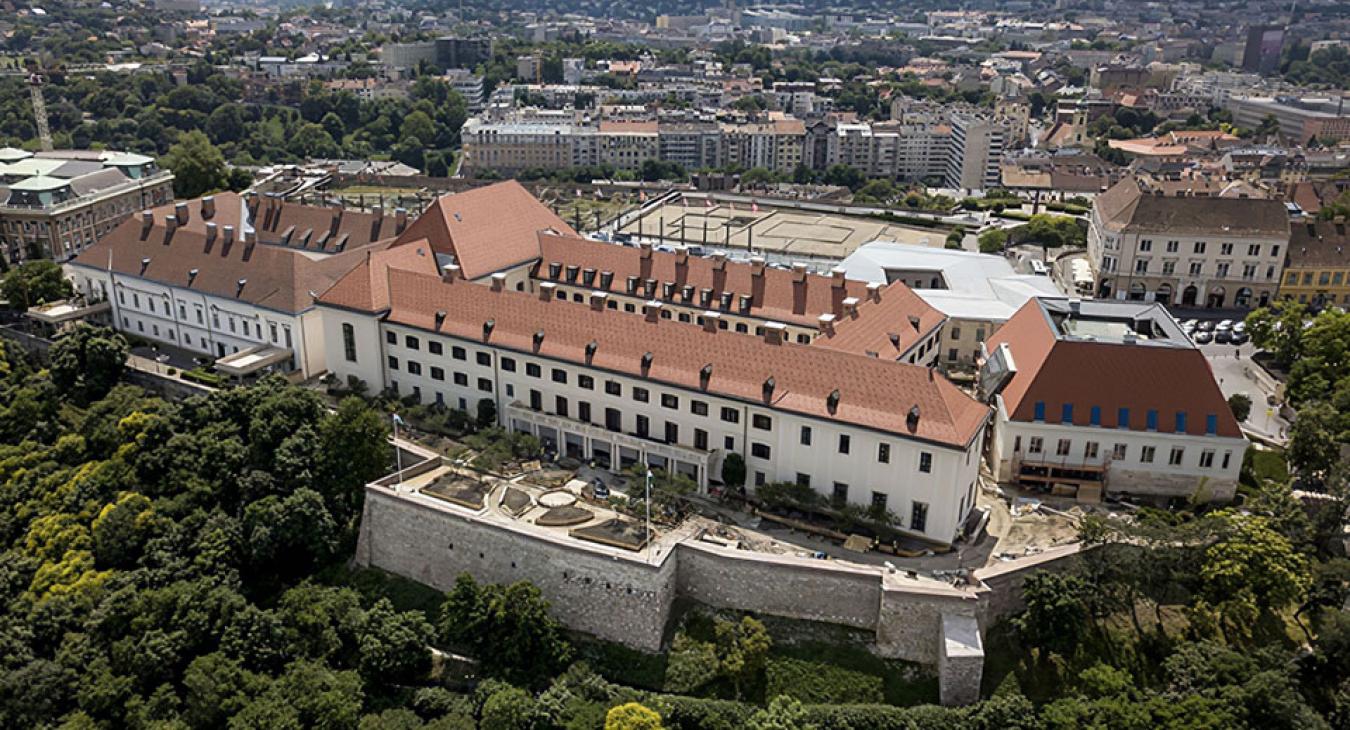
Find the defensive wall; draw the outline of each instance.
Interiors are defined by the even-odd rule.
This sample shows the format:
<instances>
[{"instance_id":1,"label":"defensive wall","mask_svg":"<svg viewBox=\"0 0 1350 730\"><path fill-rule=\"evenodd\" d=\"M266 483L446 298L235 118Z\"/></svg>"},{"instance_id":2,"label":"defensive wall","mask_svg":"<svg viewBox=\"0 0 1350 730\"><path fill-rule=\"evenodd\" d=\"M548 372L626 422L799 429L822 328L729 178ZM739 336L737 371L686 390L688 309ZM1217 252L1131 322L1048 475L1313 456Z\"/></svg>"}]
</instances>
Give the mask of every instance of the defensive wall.
<instances>
[{"instance_id":1,"label":"defensive wall","mask_svg":"<svg viewBox=\"0 0 1350 730\"><path fill-rule=\"evenodd\" d=\"M447 592L463 572L482 582L505 583L528 580L538 587L559 620L574 629L651 653L662 650L676 597L688 598L708 606L846 626L875 633L872 649L880 656L921 663L938 669L943 704L965 704L978 700L983 660L981 629L1017 607L1021 582L1031 569L1063 569L1077 559L1077 545L979 570L968 584L956 585L883 567L740 550L702 541L692 534L656 545L649 554L589 543L525 523L487 520L477 512L417 494L398 491L390 478L368 485L356 557L357 564L381 568ZM435 460L406 469L405 480L440 464Z\"/></svg>"}]
</instances>

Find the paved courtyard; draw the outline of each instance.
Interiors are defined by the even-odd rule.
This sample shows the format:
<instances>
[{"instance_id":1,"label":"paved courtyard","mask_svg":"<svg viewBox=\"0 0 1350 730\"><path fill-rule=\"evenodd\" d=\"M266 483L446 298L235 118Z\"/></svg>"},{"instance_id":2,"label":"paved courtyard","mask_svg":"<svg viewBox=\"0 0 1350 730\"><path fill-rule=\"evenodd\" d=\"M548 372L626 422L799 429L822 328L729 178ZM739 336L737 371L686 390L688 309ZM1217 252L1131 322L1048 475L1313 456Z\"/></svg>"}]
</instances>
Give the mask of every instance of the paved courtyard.
<instances>
[{"instance_id":1,"label":"paved courtyard","mask_svg":"<svg viewBox=\"0 0 1350 730\"><path fill-rule=\"evenodd\" d=\"M1227 344L1209 344L1199 346L1208 360L1225 398L1237 393L1246 393L1252 400L1253 406L1249 417L1242 427L1268 440L1282 444L1287 437L1289 422L1279 415L1279 405L1268 405L1268 397L1279 396L1279 384L1250 358L1256 350L1251 343L1238 346Z\"/></svg>"}]
</instances>

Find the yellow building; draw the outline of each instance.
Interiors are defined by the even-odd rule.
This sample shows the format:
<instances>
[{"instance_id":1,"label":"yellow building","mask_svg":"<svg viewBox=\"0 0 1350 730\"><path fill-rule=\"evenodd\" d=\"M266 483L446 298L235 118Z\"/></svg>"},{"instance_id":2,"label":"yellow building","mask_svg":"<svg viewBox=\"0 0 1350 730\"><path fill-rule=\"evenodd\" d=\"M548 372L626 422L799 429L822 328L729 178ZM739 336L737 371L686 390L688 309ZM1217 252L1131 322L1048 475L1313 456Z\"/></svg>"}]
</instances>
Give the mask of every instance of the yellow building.
<instances>
[{"instance_id":1,"label":"yellow building","mask_svg":"<svg viewBox=\"0 0 1350 730\"><path fill-rule=\"evenodd\" d=\"M1291 225L1291 238L1278 297L1320 306L1334 304L1345 306L1350 305L1350 238L1347 234L1347 225L1344 217L1329 221L1310 220L1303 222L1296 222Z\"/></svg>"}]
</instances>

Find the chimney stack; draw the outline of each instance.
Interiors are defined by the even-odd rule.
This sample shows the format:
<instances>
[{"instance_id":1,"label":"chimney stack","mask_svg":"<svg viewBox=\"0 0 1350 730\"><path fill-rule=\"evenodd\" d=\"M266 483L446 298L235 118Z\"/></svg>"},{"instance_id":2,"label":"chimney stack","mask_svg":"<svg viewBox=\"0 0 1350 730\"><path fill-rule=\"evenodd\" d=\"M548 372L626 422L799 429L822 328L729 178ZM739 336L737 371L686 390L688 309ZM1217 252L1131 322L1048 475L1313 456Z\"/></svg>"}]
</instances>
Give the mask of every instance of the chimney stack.
<instances>
[{"instance_id":1,"label":"chimney stack","mask_svg":"<svg viewBox=\"0 0 1350 730\"><path fill-rule=\"evenodd\" d=\"M882 284L878 282L871 282L867 284L868 299L872 301L880 301L881 297Z\"/></svg>"},{"instance_id":2,"label":"chimney stack","mask_svg":"<svg viewBox=\"0 0 1350 730\"><path fill-rule=\"evenodd\" d=\"M407 223L407 209L400 207L395 209L395 234L401 234L406 227Z\"/></svg>"},{"instance_id":3,"label":"chimney stack","mask_svg":"<svg viewBox=\"0 0 1350 730\"><path fill-rule=\"evenodd\" d=\"M208 222L205 224L206 236L206 242L207 246L212 245L215 241L217 234L217 224L214 222Z\"/></svg>"},{"instance_id":4,"label":"chimney stack","mask_svg":"<svg viewBox=\"0 0 1350 730\"><path fill-rule=\"evenodd\" d=\"M557 288L556 284L552 282L541 282L539 285L539 299L542 301L547 302L554 298L555 294L554 293Z\"/></svg>"},{"instance_id":5,"label":"chimney stack","mask_svg":"<svg viewBox=\"0 0 1350 730\"><path fill-rule=\"evenodd\" d=\"M846 314L851 318L857 316L857 307L859 300L855 297L846 297L843 301L843 307Z\"/></svg>"},{"instance_id":6,"label":"chimney stack","mask_svg":"<svg viewBox=\"0 0 1350 730\"><path fill-rule=\"evenodd\" d=\"M835 314L826 313L818 316L818 327L821 333L831 337L834 333L834 323L836 316Z\"/></svg>"},{"instance_id":7,"label":"chimney stack","mask_svg":"<svg viewBox=\"0 0 1350 730\"><path fill-rule=\"evenodd\" d=\"M831 270L832 281L831 286L831 313L836 316L842 314L842 302L846 295L845 270L841 267L836 267Z\"/></svg>"},{"instance_id":8,"label":"chimney stack","mask_svg":"<svg viewBox=\"0 0 1350 730\"><path fill-rule=\"evenodd\" d=\"M222 246L227 249L234 241L234 225L224 225L221 230L222 232ZM225 253L224 249L221 253Z\"/></svg>"},{"instance_id":9,"label":"chimney stack","mask_svg":"<svg viewBox=\"0 0 1350 730\"><path fill-rule=\"evenodd\" d=\"M647 279L652 276L652 263L653 251L651 243L642 243L640 246L640 278Z\"/></svg>"},{"instance_id":10,"label":"chimney stack","mask_svg":"<svg viewBox=\"0 0 1350 730\"><path fill-rule=\"evenodd\" d=\"M460 277L460 267L455 264L447 264L442 267L442 281L446 283L451 283L456 279Z\"/></svg>"},{"instance_id":11,"label":"chimney stack","mask_svg":"<svg viewBox=\"0 0 1350 730\"><path fill-rule=\"evenodd\" d=\"M505 273L498 272L491 275L490 289L495 292L500 292L504 290L507 277Z\"/></svg>"},{"instance_id":12,"label":"chimney stack","mask_svg":"<svg viewBox=\"0 0 1350 730\"><path fill-rule=\"evenodd\" d=\"M176 216L172 215L165 215L165 233L163 242L164 246L169 244L176 230L178 222Z\"/></svg>"},{"instance_id":13,"label":"chimney stack","mask_svg":"<svg viewBox=\"0 0 1350 730\"><path fill-rule=\"evenodd\" d=\"M204 220L209 220L215 215L215 203L214 196L204 196L201 200L201 215Z\"/></svg>"},{"instance_id":14,"label":"chimney stack","mask_svg":"<svg viewBox=\"0 0 1350 730\"><path fill-rule=\"evenodd\" d=\"M764 326L764 339L766 343L773 345L778 345L783 344L787 325L777 322L767 322Z\"/></svg>"},{"instance_id":15,"label":"chimney stack","mask_svg":"<svg viewBox=\"0 0 1350 730\"><path fill-rule=\"evenodd\" d=\"M654 323L659 320L663 304L655 299L647 302L645 309L645 321Z\"/></svg>"},{"instance_id":16,"label":"chimney stack","mask_svg":"<svg viewBox=\"0 0 1350 730\"><path fill-rule=\"evenodd\" d=\"M719 323L721 319L721 313L713 310L708 310L703 313L703 331L710 333L716 333L719 328Z\"/></svg>"},{"instance_id":17,"label":"chimney stack","mask_svg":"<svg viewBox=\"0 0 1350 730\"><path fill-rule=\"evenodd\" d=\"M148 236L148 234L153 227L154 221L154 215L153 210L146 210L142 211L142 223L141 240L145 240Z\"/></svg>"},{"instance_id":18,"label":"chimney stack","mask_svg":"<svg viewBox=\"0 0 1350 730\"><path fill-rule=\"evenodd\" d=\"M597 291L593 291L590 295L590 305L592 310L597 311L602 311L605 309L608 298L608 293Z\"/></svg>"},{"instance_id":19,"label":"chimney stack","mask_svg":"<svg viewBox=\"0 0 1350 730\"><path fill-rule=\"evenodd\" d=\"M188 221L189 217L188 206L187 202L179 202L175 204L175 218L178 225L185 225Z\"/></svg>"},{"instance_id":20,"label":"chimney stack","mask_svg":"<svg viewBox=\"0 0 1350 730\"><path fill-rule=\"evenodd\" d=\"M806 267L802 264L794 264L793 271L793 303L792 305L794 314L804 314L806 309L807 293L808 281Z\"/></svg>"}]
</instances>

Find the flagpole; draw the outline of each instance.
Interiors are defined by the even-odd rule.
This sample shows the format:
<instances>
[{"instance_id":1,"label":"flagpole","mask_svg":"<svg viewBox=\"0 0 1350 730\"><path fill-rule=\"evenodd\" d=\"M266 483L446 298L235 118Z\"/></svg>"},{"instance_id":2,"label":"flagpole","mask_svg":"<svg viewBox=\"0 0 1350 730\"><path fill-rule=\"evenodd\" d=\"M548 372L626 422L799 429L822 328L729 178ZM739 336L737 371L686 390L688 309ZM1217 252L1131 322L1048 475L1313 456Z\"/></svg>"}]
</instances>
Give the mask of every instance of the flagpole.
<instances>
[{"instance_id":1,"label":"flagpole","mask_svg":"<svg viewBox=\"0 0 1350 730\"><path fill-rule=\"evenodd\" d=\"M646 465L646 496L645 500L646 516L646 522L645 533L648 558L650 561L651 551L651 533L650 526L651 522L650 518L651 506L651 490L652 474L650 465Z\"/></svg>"},{"instance_id":2,"label":"flagpole","mask_svg":"<svg viewBox=\"0 0 1350 730\"><path fill-rule=\"evenodd\" d=\"M398 426L401 419L396 412L392 416L394 444L396 453L396 466L398 477L398 485L401 486L403 482L402 478L401 453L398 444Z\"/></svg>"}]
</instances>

